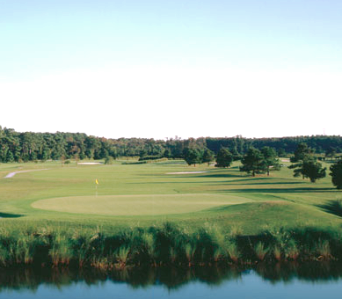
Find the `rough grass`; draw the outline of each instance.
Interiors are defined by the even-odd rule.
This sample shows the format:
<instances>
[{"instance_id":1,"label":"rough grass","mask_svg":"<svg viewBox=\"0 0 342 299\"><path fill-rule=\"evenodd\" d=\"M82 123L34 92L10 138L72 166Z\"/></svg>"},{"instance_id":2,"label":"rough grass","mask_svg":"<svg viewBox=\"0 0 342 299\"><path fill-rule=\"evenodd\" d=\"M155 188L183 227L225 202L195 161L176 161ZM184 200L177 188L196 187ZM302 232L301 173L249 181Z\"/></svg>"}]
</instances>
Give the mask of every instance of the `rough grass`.
<instances>
[{"instance_id":1,"label":"rough grass","mask_svg":"<svg viewBox=\"0 0 342 299\"><path fill-rule=\"evenodd\" d=\"M2 230L0 237L0 266L29 265L42 265L54 267L64 266L79 267L94 267L104 269L123 269L130 266L160 266L164 265L190 267L216 264L221 265L230 265L234 264L247 265L258 263L272 263L298 261L315 261L342 260L342 231L313 227L290 229L266 230L254 236L235 235L230 231L209 224L192 232L168 222L163 225L144 228L137 228L122 230L115 233L104 233L99 229L95 230L85 229L76 232L64 229L57 230L53 227L36 228L30 227L18 230Z\"/></svg>"}]
</instances>

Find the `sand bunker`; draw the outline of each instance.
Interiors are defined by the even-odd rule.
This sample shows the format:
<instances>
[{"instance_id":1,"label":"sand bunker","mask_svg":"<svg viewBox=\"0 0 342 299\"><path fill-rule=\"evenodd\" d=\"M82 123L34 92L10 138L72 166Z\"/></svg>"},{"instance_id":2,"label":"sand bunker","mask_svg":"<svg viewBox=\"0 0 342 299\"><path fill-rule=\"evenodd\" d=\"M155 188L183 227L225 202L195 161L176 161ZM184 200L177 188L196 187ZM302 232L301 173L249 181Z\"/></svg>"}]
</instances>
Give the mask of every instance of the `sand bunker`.
<instances>
[{"instance_id":1,"label":"sand bunker","mask_svg":"<svg viewBox=\"0 0 342 299\"><path fill-rule=\"evenodd\" d=\"M78 163L78 165L98 165L103 163L97 162L81 162L83 163Z\"/></svg>"}]
</instances>

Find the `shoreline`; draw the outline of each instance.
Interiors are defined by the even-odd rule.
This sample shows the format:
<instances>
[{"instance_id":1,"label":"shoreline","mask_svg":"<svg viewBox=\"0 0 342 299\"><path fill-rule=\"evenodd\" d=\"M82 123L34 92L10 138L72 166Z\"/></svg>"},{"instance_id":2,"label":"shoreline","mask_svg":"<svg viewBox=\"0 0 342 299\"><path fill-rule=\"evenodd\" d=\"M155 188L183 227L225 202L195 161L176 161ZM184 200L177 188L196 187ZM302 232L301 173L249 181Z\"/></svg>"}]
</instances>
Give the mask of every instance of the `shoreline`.
<instances>
[{"instance_id":1,"label":"shoreline","mask_svg":"<svg viewBox=\"0 0 342 299\"><path fill-rule=\"evenodd\" d=\"M278 263L297 262L337 262L342 261L342 229L327 229L316 227L309 227L293 229L280 229L276 232L265 231L256 235L235 234L231 231L225 232L213 228L209 229L204 227L190 233L169 223L165 223L162 227L155 227L126 229L113 234L98 232L89 232L57 231L49 229L41 231L29 230L3 231L0 237L0 266L5 268L20 265L35 265L49 267L87 267L107 270L127 268L141 266L153 267L166 266L178 266L187 268L216 265L224 266L243 265L249 266L258 264L271 265Z\"/></svg>"}]
</instances>

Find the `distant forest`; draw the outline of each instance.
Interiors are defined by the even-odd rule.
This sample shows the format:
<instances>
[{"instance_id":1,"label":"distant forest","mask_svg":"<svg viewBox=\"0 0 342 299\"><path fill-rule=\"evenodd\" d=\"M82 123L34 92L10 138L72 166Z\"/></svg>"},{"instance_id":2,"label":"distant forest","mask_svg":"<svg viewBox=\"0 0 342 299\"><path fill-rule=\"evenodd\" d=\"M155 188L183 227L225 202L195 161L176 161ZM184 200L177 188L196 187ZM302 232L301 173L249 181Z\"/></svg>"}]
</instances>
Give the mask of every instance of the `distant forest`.
<instances>
[{"instance_id":1,"label":"distant forest","mask_svg":"<svg viewBox=\"0 0 342 299\"><path fill-rule=\"evenodd\" d=\"M296 149L299 143L305 143L318 154L338 153L342 153L342 136L325 136L321 135L313 136L305 136L274 138L245 138L241 136L218 138L207 137L183 139L177 138L170 138L166 140L159 140L140 138L129 138L109 139L91 136L81 133L35 133L29 132L21 133L11 129L0 127L0 162L21 162L41 160L86 159L97 159L139 156L141 160L164 158L183 158L186 149L193 148L202 151L208 149L217 154L221 147L227 148L234 155L242 155L247 152L250 147L260 149L266 146L274 148L280 157L288 154L292 154Z\"/></svg>"}]
</instances>

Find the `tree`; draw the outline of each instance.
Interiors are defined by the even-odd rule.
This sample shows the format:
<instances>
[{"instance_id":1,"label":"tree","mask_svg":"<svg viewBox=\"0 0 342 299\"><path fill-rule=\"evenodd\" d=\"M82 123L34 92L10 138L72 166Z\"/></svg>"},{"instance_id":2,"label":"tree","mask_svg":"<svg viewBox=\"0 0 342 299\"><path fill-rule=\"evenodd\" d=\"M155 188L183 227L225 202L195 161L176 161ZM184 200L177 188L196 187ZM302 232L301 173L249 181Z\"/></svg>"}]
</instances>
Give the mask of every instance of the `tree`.
<instances>
[{"instance_id":1,"label":"tree","mask_svg":"<svg viewBox=\"0 0 342 299\"><path fill-rule=\"evenodd\" d=\"M171 158L172 154L171 150L167 148L164 152L163 156L167 158Z\"/></svg>"},{"instance_id":2,"label":"tree","mask_svg":"<svg viewBox=\"0 0 342 299\"><path fill-rule=\"evenodd\" d=\"M48 149L44 149L42 157L42 160L45 161L49 159L50 159L50 151Z\"/></svg>"},{"instance_id":3,"label":"tree","mask_svg":"<svg viewBox=\"0 0 342 299\"><path fill-rule=\"evenodd\" d=\"M260 150L251 147L243 157L241 161L243 165L244 166L240 167L240 171L243 171L248 173L252 173L252 176L255 176L256 173L262 173L267 171L266 167L263 161L264 161L264 157Z\"/></svg>"},{"instance_id":4,"label":"tree","mask_svg":"<svg viewBox=\"0 0 342 299\"><path fill-rule=\"evenodd\" d=\"M228 167L232 164L233 160L233 156L229 150L225 148L222 147L219 151L217 155L216 162L216 167L224 167L222 168Z\"/></svg>"},{"instance_id":5,"label":"tree","mask_svg":"<svg viewBox=\"0 0 342 299\"><path fill-rule=\"evenodd\" d=\"M330 147L326 150L325 155L325 157L328 158L328 157L332 159L336 157L336 149L334 147Z\"/></svg>"},{"instance_id":6,"label":"tree","mask_svg":"<svg viewBox=\"0 0 342 299\"><path fill-rule=\"evenodd\" d=\"M333 185L337 187L337 189L342 189L342 160L340 160L338 161L330 167L330 172L331 170L330 176L332 176L332 181Z\"/></svg>"},{"instance_id":7,"label":"tree","mask_svg":"<svg viewBox=\"0 0 342 299\"><path fill-rule=\"evenodd\" d=\"M140 149L139 156L141 158L143 158L148 155L148 153L146 149L142 149L141 151Z\"/></svg>"},{"instance_id":8,"label":"tree","mask_svg":"<svg viewBox=\"0 0 342 299\"><path fill-rule=\"evenodd\" d=\"M112 165L114 160L113 157L109 156L108 155L105 159L104 164L108 165Z\"/></svg>"},{"instance_id":9,"label":"tree","mask_svg":"<svg viewBox=\"0 0 342 299\"><path fill-rule=\"evenodd\" d=\"M183 152L184 158L188 165L192 165L192 163L195 167L197 163L201 163L202 159L201 153L196 149L190 148L185 148Z\"/></svg>"},{"instance_id":10,"label":"tree","mask_svg":"<svg viewBox=\"0 0 342 299\"><path fill-rule=\"evenodd\" d=\"M303 161L307 156L311 156L313 154L313 150L312 149L308 147L306 143L299 143L297 146L297 148L294 153L294 156L291 157L290 160L292 163L300 162L298 161Z\"/></svg>"},{"instance_id":11,"label":"tree","mask_svg":"<svg viewBox=\"0 0 342 299\"><path fill-rule=\"evenodd\" d=\"M302 172L303 176L309 178L312 183L316 182L317 179L324 178L326 175L326 168L322 168L322 164L316 161L312 160L304 160L302 168Z\"/></svg>"},{"instance_id":12,"label":"tree","mask_svg":"<svg viewBox=\"0 0 342 299\"><path fill-rule=\"evenodd\" d=\"M285 152L284 148L279 148L278 151L278 157L285 157L286 155L286 150Z\"/></svg>"},{"instance_id":13,"label":"tree","mask_svg":"<svg viewBox=\"0 0 342 299\"><path fill-rule=\"evenodd\" d=\"M263 163L266 169L267 173L268 177L269 176L270 170L280 170L281 166L277 157L276 151L273 148L266 146L262 148L261 152L263 156Z\"/></svg>"},{"instance_id":14,"label":"tree","mask_svg":"<svg viewBox=\"0 0 342 299\"><path fill-rule=\"evenodd\" d=\"M206 148L203 154L202 159L202 163L208 163L209 166L210 162L214 160L215 158L215 156L213 152L207 148Z\"/></svg>"},{"instance_id":15,"label":"tree","mask_svg":"<svg viewBox=\"0 0 342 299\"><path fill-rule=\"evenodd\" d=\"M322 164L318 162L316 158L313 155L313 151L304 144L299 144L295 152L295 156L291 158L291 162L296 162L288 167L290 169L294 169L294 177L298 177L298 176L302 175L303 179L308 178L314 183L318 179L322 178L326 176L326 168L322 168Z\"/></svg>"},{"instance_id":16,"label":"tree","mask_svg":"<svg viewBox=\"0 0 342 299\"><path fill-rule=\"evenodd\" d=\"M12 152L9 150L8 149L6 156L6 162L13 162L14 161L14 157Z\"/></svg>"},{"instance_id":17,"label":"tree","mask_svg":"<svg viewBox=\"0 0 342 299\"><path fill-rule=\"evenodd\" d=\"M315 162L315 159L313 155L313 151L304 143L300 143L295 151L294 156L291 157L290 160L293 164L288 167L290 169L294 169L294 177L298 177L302 175L302 177L304 180L306 176L307 177L304 173L304 163L309 163L310 161Z\"/></svg>"},{"instance_id":18,"label":"tree","mask_svg":"<svg viewBox=\"0 0 342 299\"><path fill-rule=\"evenodd\" d=\"M242 156L240 154L237 150L236 146L235 146L229 151L231 152L233 156L233 160L236 161L241 160Z\"/></svg>"}]
</instances>

